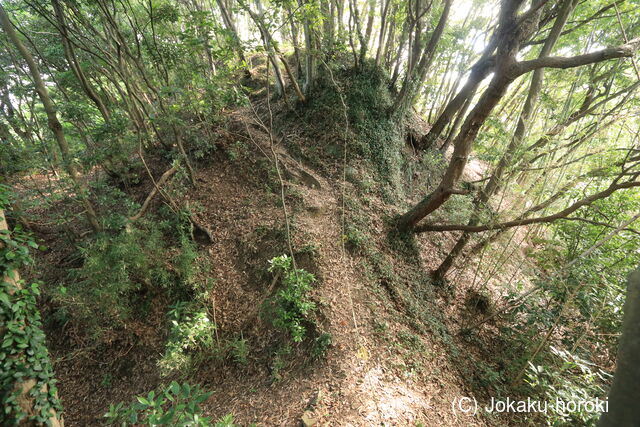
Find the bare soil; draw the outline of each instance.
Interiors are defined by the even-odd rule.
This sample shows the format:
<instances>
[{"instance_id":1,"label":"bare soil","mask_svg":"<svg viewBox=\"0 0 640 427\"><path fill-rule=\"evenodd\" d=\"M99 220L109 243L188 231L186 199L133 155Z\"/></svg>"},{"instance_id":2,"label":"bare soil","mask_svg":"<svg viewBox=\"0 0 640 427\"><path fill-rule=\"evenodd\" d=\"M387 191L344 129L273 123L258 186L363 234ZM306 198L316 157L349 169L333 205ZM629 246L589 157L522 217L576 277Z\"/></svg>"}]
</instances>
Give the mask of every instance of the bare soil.
<instances>
[{"instance_id":1,"label":"bare soil","mask_svg":"<svg viewBox=\"0 0 640 427\"><path fill-rule=\"evenodd\" d=\"M456 292L434 289L428 282L428 271L437 266L444 250L455 241L452 235L419 236L408 249L390 237L390 219L400 211L373 194L356 210L345 206L346 198L362 201L358 187L310 167L291 156L277 136L272 145L268 133L256 121L256 115L248 108L230 113L228 127L220 130L219 149L196 166L197 187L189 190L180 202L193 207L197 220L211 230L213 243L199 246L211 269L205 278L213 284L210 300L220 339L240 336L247 340L251 351L246 365L226 360L204 365L188 379L214 393L204 406L206 414L216 419L231 413L240 425L293 426L304 422L315 425L368 426L373 425L476 426L493 425L486 420L453 413L452 400L475 393L473 366L464 366L465 354L451 355L452 348L471 352L482 359L487 350L503 344L494 336L495 324L482 327L489 332L477 348L468 347L456 334L461 327L482 317L500 295L485 301L483 295L497 288L477 282L472 269L454 278ZM172 378L162 378L156 365L165 348L167 300L154 296L148 316L130 325L134 332L117 336L98 348L87 348L73 325L47 321L47 332L68 426L98 426L110 403L131 402L135 395L147 392ZM291 223L291 241L298 263L319 277L312 297L319 307L311 337L328 332L333 341L324 357L314 358L311 343L292 345L279 373L280 380L274 380L274 359L286 338L262 316L262 304L274 291L274 278L267 273L268 259L288 252L284 213L280 196L280 183L274 170L274 152L285 184L287 214ZM39 257L39 269L31 274L51 285L66 281L66 270L82 261L75 256L69 229L41 226L38 235L50 249ZM344 223L356 216L368 220L369 249L378 255L376 266L365 254L345 249ZM140 202L152 187L150 181L130 190ZM164 171L160 160L151 163L156 178ZM473 163L474 180L482 175L482 165ZM50 301L41 302L45 319L51 311ZM510 262L511 274L520 274L516 263ZM42 217L63 206L48 206ZM74 236L83 234L80 226L75 226ZM389 269L383 274L374 274L382 267ZM299 139L298 144L314 143Z\"/></svg>"}]
</instances>

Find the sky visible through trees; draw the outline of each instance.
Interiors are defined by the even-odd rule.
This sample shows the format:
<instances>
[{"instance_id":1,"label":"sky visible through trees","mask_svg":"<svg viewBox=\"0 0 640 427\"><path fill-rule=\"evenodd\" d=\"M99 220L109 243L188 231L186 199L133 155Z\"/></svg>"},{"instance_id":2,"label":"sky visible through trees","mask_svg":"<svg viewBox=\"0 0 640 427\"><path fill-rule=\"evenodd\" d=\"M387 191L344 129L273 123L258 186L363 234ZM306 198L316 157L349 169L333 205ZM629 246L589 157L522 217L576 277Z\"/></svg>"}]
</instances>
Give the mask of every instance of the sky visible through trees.
<instances>
[{"instance_id":1,"label":"sky visible through trees","mask_svg":"<svg viewBox=\"0 0 640 427\"><path fill-rule=\"evenodd\" d=\"M632 425L637 417L626 402L636 371L631 338L638 301L626 287L627 277L640 264L640 67L640 4L635 0L179 0L8 0L0 2L0 259L3 281L0 291L0 396L6 409L0 416L2 425L95 425L97 421L120 425L322 425L338 420L337 425L467 425L451 413L451 402L464 394L485 402L499 395L544 400L605 398L612 385L613 414L600 425ZM540 414L476 415L481 425L596 425L601 414L583 409ZM385 404L385 396L405 394L416 399ZM438 380L444 384L437 398L432 389ZM224 395L236 404L228 412ZM312 402L303 407L295 393Z\"/></svg>"}]
</instances>

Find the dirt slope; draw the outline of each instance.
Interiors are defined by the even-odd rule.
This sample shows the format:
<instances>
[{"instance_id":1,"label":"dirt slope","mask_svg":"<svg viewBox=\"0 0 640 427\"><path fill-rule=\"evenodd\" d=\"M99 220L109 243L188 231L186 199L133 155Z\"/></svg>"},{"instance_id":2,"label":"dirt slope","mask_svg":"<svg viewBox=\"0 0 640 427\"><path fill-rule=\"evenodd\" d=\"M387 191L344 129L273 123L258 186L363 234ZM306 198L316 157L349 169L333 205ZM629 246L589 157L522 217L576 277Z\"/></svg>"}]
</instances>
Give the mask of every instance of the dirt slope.
<instances>
[{"instance_id":1,"label":"dirt slope","mask_svg":"<svg viewBox=\"0 0 640 427\"><path fill-rule=\"evenodd\" d=\"M450 408L454 398L471 395L473 378L459 364L459 344L450 332L464 303L464 292L456 298L429 285L428 272L437 262L441 248L451 243L449 238L421 238L411 242L393 234L389 219L398 213L397 204L384 201L378 193L363 191L356 180L343 181L344 164L338 163L315 169L287 151L281 132L270 138L262 105L262 122L250 107L230 112L227 127L219 131L218 149L196 166L197 187L188 191L179 202L190 207L199 223L209 228L214 242L199 244L210 271L200 279L212 285L209 310L218 326L216 339L246 338L249 350L246 364L227 359L211 361L185 379L215 393L205 404L205 413L216 419L231 413L240 425L290 426L306 424L352 426L386 425L461 426L486 425L485 420L456 415ZM78 345L71 326L50 327L48 334L68 426L98 425L110 403L127 402L173 378L162 378L156 365L164 350L167 301L154 301L148 318L136 322L132 340L115 337L109 348L93 349ZM278 176L274 161L275 152L285 188L286 207L291 228L291 241L297 263L318 277L313 293L318 309L307 341L297 345L275 329L263 313L263 302L275 293L277 283L267 269L269 259L289 252ZM49 251L43 260L55 263L72 252L61 234L46 234ZM323 335L332 339L324 355L317 355L313 341ZM67 263L47 273L50 283L63 276ZM137 197L142 201L151 187L144 184ZM312 145L319 142L299 137L294 143ZM359 227L355 236L349 229ZM162 174L162 166L153 173Z\"/></svg>"},{"instance_id":2,"label":"dirt slope","mask_svg":"<svg viewBox=\"0 0 640 427\"><path fill-rule=\"evenodd\" d=\"M215 392L207 407L211 414L233 413L241 424L255 422L261 425L297 425L303 417L320 425L458 425L470 426L469 419L459 419L451 412L451 400L465 394L464 386L450 366L441 345L429 335L419 334L405 322L406 314L375 279L364 274L363 258L344 250L342 194L356 192L351 184L331 181L292 157L278 140L275 147L287 188L287 206L293 226L292 237L294 248L314 247L313 254L297 253L298 263L316 273L320 280L313 294L319 308L318 323L324 332L331 334L332 343L325 360L308 359L305 348L294 349L294 355L304 363L293 361L285 368L280 381L273 382L268 364L273 355L268 352L273 346L269 324L261 319L256 309L269 291L270 282L252 283L259 276L247 270L265 268L267 259L276 253L266 248L255 232L263 227L283 228L284 218L277 191L267 197L245 162L214 165L198 173L200 189L187 196L204 207L199 219L211 226L215 243L209 248L216 284L213 297L221 331L225 333L242 333L257 353L248 367L216 367L206 374L208 384ZM249 125L251 138L247 138L245 157L269 156L271 166L273 161L268 134L256 126ZM383 242L386 234L384 222L380 211L369 216L371 231ZM246 111L237 120L252 123L253 116ZM372 211L389 209L376 200ZM377 247L385 243L372 242Z\"/></svg>"}]
</instances>

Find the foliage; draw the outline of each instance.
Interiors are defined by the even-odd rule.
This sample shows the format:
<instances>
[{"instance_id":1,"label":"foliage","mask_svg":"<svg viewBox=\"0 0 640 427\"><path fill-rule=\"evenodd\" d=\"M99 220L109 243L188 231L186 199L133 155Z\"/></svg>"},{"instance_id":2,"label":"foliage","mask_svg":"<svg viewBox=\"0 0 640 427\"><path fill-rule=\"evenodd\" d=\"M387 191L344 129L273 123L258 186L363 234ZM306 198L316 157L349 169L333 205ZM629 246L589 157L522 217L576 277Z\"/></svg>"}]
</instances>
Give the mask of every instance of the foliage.
<instances>
[{"instance_id":1,"label":"foliage","mask_svg":"<svg viewBox=\"0 0 640 427\"><path fill-rule=\"evenodd\" d=\"M229 341L228 346L230 350L231 356L234 362L241 365L246 365L248 362L249 346L247 341L244 337L239 337Z\"/></svg>"},{"instance_id":2,"label":"foliage","mask_svg":"<svg viewBox=\"0 0 640 427\"><path fill-rule=\"evenodd\" d=\"M392 105L393 99L389 89L389 79L384 70L367 61L363 67L353 68L337 67L333 72L338 87L328 75L318 82L312 97L303 110L307 124L312 128L318 123L323 123L323 130L330 122L332 128L339 130L338 140L344 140L345 119L341 96L344 97L351 134L346 135L349 155L364 159L371 166L376 178L385 186L389 186L385 194L394 199L403 194L405 182L403 169L407 163L403 155L404 140L401 126L389 113L389 109ZM331 146L321 148L332 157L343 158L343 146Z\"/></svg>"},{"instance_id":3,"label":"foliage","mask_svg":"<svg viewBox=\"0 0 640 427\"><path fill-rule=\"evenodd\" d=\"M329 333L324 333L321 334L315 339L312 351L313 358L320 359L326 356L327 352L333 341L333 336Z\"/></svg>"},{"instance_id":4,"label":"foliage","mask_svg":"<svg viewBox=\"0 0 640 427\"><path fill-rule=\"evenodd\" d=\"M199 386L192 386L187 383L181 385L174 381L167 386L150 392L145 396L136 396L136 402L126 406L122 402L115 405L111 404L108 412L103 415L109 424L116 424L124 427L136 425L141 426L156 426L160 425L189 427L196 426L234 427L233 416L229 415L222 418L219 422L213 423L210 417L203 417L201 405L211 396L212 392L204 392Z\"/></svg>"},{"instance_id":5,"label":"foliage","mask_svg":"<svg viewBox=\"0 0 640 427\"><path fill-rule=\"evenodd\" d=\"M601 400L606 400L606 391L602 386L603 382L608 382L611 376L596 366L566 351L551 346L551 351L557 364L549 366L529 364L526 374L526 382L540 396L540 400L555 403L557 399L566 403L571 402L592 401L597 397ZM587 412L584 406L578 406L578 410L570 412L557 408L548 411L544 414L548 425L576 425L595 426L601 414L596 411Z\"/></svg>"},{"instance_id":6,"label":"foliage","mask_svg":"<svg viewBox=\"0 0 640 427\"><path fill-rule=\"evenodd\" d=\"M17 270L33 263L28 248L37 249L38 244L18 227L11 233L7 230L0 231L0 275L3 279L0 285L0 326L2 333L0 340L0 399L4 407L0 415L1 425L16 425L28 422L46 424L49 420L52 409L59 415L63 409L57 394L57 389L52 366L46 344L46 338L42 330L40 314L36 305L36 299L40 294L40 287L38 283L26 284L21 280L14 283L4 279L18 279L8 274L17 274ZM33 415L27 416L20 407L18 399L22 389L15 387L16 383L31 380L35 380L28 397L33 400ZM6 206L8 189L0 184L0 210L4 210Z\"/></svg>"},{"instance_id":7,"label":"foliage","mask_svg":"<svg viewBox=\"0 0 640 427\"><path fill-rule=\"evenodd\" d=\"M311 301L309 294L315 281L314 275L304 270L294 267L291 257L284 255L273 258L269 262L269 271L280 275L282 286L274 297L268 302L268 309L273 325L288 332L294 342L301 342L304 338L307 330L305 323L309 322L308 316L316 309L315 303Z\"/></svg>"},{"instance_id":8,"label":"foliage","mask_svg":"<svg viewBox=\"0 0 640 427\"><path fill-rule=\"evenodd\" d=\"M71 272L71 280L58 289L58 299L69 313L86 324L94 324L100 321L105 327L121 325L131 314L135 299L135 293L145 286L150 287L154 285L169 286L170 277L162 262L165 245L161 231L152 225L148 227L131 227L113 236L103 235L81 248L80 252L84 259L83 266Z\"/></svg>"},{"instance_id":9,"label":"foliage","mask_svg":"<svg viewBox=\"0 0 640 427\"><path fill-rule=\"evenodd\" d=\"M216 326L209 318L205 311L194 310L193 306L186 303L176 303L168 313L171 326L171 330L164 355L158 364L165 375L174 372L184 372L193 368L205 358L215 355L215 346L214 335Z\"/></svg>"},{"instance_id":10,"label":"foliage","mask_svg":"<svg viewBox=\"0 0 640 427\"><path fill-rule=\"evenodd\" d=\"M286 364L286 357L291 354L292 350L291 346L287 343L285 343L276 350L273 356L272 362L270 367L271 371L271 380L276 383L282 379L282 375L281 371L285 368Z\"/></svg>"},{"instance_id":11,"label":"foliage","mask_svg":"<svg viewBox=\"0 0 640 427\"><path fill-rule=\"evenodd\" d=\"M367 247L370 242L370 237L364 232L359 229L355 224L350 223L345 226L345 234L343 237L346 246L349 250L362 253Z\"/></svg>"},{"instance_id":12,"label":"foliage","mask_svg":"<svg viewBox=\"0 0 640 427\"><path fill-rule=\"evenodd\" d=\"M523 1L514 13L537 31L520 28L504 33L502 3L471 0L454 5L432 56L425 55L446 2L352 1L344 11L330 2L257 1L175 2L164 0L113 2L32 2L17 0L1 4L18 33L17 39L4 34L0 68L0 173L19 185L26 201L18 210L29 214L45 212L46 219L35 218L34 228L55 226L81 248L63 261L73 270L64 285L43 289L64 321L70 318L97 340L105 332L123 333L132 319L143 318L153 306L171 306L169 338L161 366L165 373L189 372L208 357L232 359L238 366L249 362L249 341L241 334L219 338L208 311L210 285L193 238L194 231L187 212L175 212L174 203L166 203L170 218L128 222L140 195L134 187L172 162L182 165L156 198L182 203L194 193L179 179L211 160L246 170L252 148L238 119L247 113L270 117L267 130L293 154L313 163L335 178L348 180L361 195L356 201L343 200L346 211L342 242L358 256L375 292L388 293L417 330L429 330L441 337L451 355L458 351L446 320L430 312L427 274L403 271L395 262L401 259L425 268L419 247L445 246L447 238L405 245L395 238L384 252L369 219L358 213L367 207L388 213L415 201L420 194L442 190L444 197L423 199L433 205L449 199L430 214L427 222L482 225L557 212L612 183L638 180L638 109L633 62L626 59L602 61L573 69L547 69L538 89L527 96L531 73L503 86L500 48L507 37L527 35L527 39L513 41L513 62L537 58L560 12L555 2L544 2L531 14ZM570 219L531 227L511 235L506 246L481 253L461 250L451 282L470 278L461 270L478 262L472 283L495 287L500 281L488 276L512 268L511 242L519 241L532 264L514 268L517 285L495 290L517 303L500 335L512 344L508 353L522 363L544 330L554 332L533 356L536 375L529 378L537 393L572 393L606 385L607 379L565 381L593 360L613 357L620 325L626 273L640 263L638 231L622 230L586 258L580 255L640 209L640 193L627 189L574 211ZM632 2L593 1L565 3L574 7L550 55L568 57L616 45L637 34L639 10ZM316 279L287 256L272 258L269 269L281 284L265 305L273 325L296 342L307 340L316 307L310 295ZM6 340L25 331L37 337L36 285L2 291L2 308L10 302L20 310L3 313L12 327ZM263 101L282 59L296 69L287 73L284 99ZM481 363L475 381L484 388L507 380L491 363ZM423 151L422 136L444 114L447 123L437 143ZM314 329L312 355L322 358L331 344L331 336ZM95 210L94 235L78 234L78 216ZM269 155L263 156L265 187L273 192L277 178ZM278 379L290 347L288 342L275 353L272 377ZM453 158L438 151L440 141L461 132ZM485 67L475 61L488 58L494 70L474 86L474 79ZM287 185L287 199L303 199L304 191ZM412 352L420 352L417 339L398 336ZM3 262L20 260L25 249L9 250ZM472 183L462 169L472 158L476 166ZM410 106L399 102L402 87L411 87ZM17 230L6 244L30 245ZM26 329L16 328L12 316L29 316ZM532 282L538 289L523 302L518 298ZM502 245L499 229L481 236ZM499 184L493 194L480 192L487 182ZM413 94L414 69L425 63ZM54 119L42 93L46 92L55 106ZM39 73L46 90L33 91ZM291 84L299 81L304 95L295 95ZM272 247L267 259L282 251ZM557 419L553 423L588 421ZM452 100L462 101L449 112ZM251 108L227 111L251 103Z\"/></svg>"},{"instance_id":13,"label":"foliage","mask_svg":"<svg viewBox=\"0 0 640 427\"><path fill-rule=\"evenodd\" d=\"M148 221L140 220L117 232L100 234L94 240L79 248L83 261L82 266L72 271L65 285L59 287L54 295L61 306L61 314L71 318L85 326L93 337L98 339L105 330L122 327L134 314L144 309L149 296L164 291L175 297L198 289L194 274L197 268L197 252L193 243L189 238L183 221ZM171 234L177 235L177 246L169 245ZM169 251L173 252L173 261L168 263L165 255Z\"/></svg>"}]
</instances>

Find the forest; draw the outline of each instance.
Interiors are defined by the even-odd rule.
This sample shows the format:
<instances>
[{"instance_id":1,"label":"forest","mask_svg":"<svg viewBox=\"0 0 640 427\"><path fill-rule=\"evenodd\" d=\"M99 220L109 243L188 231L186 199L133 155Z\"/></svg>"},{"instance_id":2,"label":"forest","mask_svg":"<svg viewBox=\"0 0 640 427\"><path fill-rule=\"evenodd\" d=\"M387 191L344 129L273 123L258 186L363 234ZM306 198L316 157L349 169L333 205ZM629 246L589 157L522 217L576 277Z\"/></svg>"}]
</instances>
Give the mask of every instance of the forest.
<instances>
[{"instance_id":1,"label":"forest","mask_svg":"<svg viewBox=\"0 0 640 427\"><path fill-rule=\"evenodd\" d=\"M640 423L640 201L640 1L629 0L0 0L0 425L7 426L577 426L626 427Z\"/></svg>"}]
</instances>

